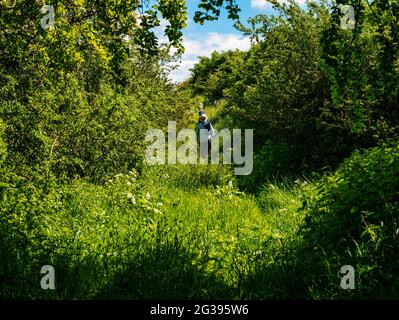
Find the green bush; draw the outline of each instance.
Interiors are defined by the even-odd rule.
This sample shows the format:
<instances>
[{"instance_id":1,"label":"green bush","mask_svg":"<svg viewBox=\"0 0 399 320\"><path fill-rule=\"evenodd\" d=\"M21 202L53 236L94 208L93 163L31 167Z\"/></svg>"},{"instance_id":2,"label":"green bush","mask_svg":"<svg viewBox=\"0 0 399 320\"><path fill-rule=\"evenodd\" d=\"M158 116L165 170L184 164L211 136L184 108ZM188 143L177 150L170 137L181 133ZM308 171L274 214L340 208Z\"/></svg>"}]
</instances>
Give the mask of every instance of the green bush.
<instances>
[{"instance_id":1,"label":"green bush","mask_svg":"<svg viewBox=\"0 0 399 320\"><path fill-rule=\"evenodd\" d=\"M287 181L287 176L293 177L295 176L299 177L301 173L306 171L305 163L300 151L296 146L293 146L286 143L279 144L269 144L263 147L259 151L254 154L253 172L249 175L239 177L238 184L240 188L248 192L255 193L260 191L260 186L262 186L270 181L276 181L280 182Z\"/></svg>"},{"instance_id":2,"label":"green bush","mask_svg":"<svg viewBox=\"0 0 399 320\"><path fill-rule=\"evenodd\" d=\"M342 265L348 264L353 266L357 272L357 287L352 294L357 297L368 298L399 298L399 261L397 253L399 252L399 146L372 149L363 153L357 152L347 159L335 174L324 179L319 185L317 195L308 204L308 214L302 230L303 242L308 249L312 248L315 256L319 257L322 270L332 278L336 280L336 273Z\"/></svg>"},{"instance_id":3,"label":"green bush","mask_svg":"<svg viewBox=\"0 0 399 320\"><path fill-rule=\"evenodd\" d=\"M382 298L395 299L399 298L399 261L398 257L399 245L399 146L377 148L362 152L356 152L344 162L334 174L326 176L310 188L305 187L306 192L297 193L294 198L274 185L267 185L259 195L258 202L274 219L267 219L268 223L286 236L279 242L271 241L265 249L269 254L260 256L254 262L253 272L249 273L242 286L245 297L256 299L291 299ZM340 289L341 277L340 270L343 265L352 265L355 270L355 290ZM297 204L298 199L302 199L303 206ZM294 223L298 216L304 218Z\"/></svg>"},{"instance_id":4,"label":"green bush","mask_svg":"<svg viewBox=\"0 0 399 320\"><path fill-rule=\"evenodd\" d=\"M3 89L5 94L0 97L0 116L6 125L3 141L8 145L9 165L21 171L23 166L43 168L54 173L59 178L88 177L96 182L104 182L108 178L120 172L126 172L132 168L140 168L143 160L145 134L148 129L165 129L168 121L177 120L180 126L184 126L190 109L190 100L185 94L176 92L167 79L162 76L158 66L154 64L146 67L132 62L124 65L122 75L127 78L123 88L104 77L97 80L95 88L86 89L86 78L78 73L70 73L58 76L57 83L45 78L39 88L27 88L21 97L12 94L17 87L16 83ZM0 82L5 81L12 83L7 77L0 78Z\"/></svg>"},{"instance_id":5,"label":"green bush","mask_svg":"<svg viewBox=\"0 0 399 320\"><path fill-rule=\"evenodd\" d=\"M40 220L38 216L43 198L43 192L44 186L42 177L39 175L34 175L31 180L8 171L4 168L0 168L1 179L0 184L0 250L1 254L0 261L0 298L16 298L21 297L21 290L24 291L25 298L34 297L38 282L36 280L40 270L34 270L34 261L35 248L32 246L32 242L41 243L40 236ZM28 287L33 292L27 292Z\"/></svg>"}]
</instances>

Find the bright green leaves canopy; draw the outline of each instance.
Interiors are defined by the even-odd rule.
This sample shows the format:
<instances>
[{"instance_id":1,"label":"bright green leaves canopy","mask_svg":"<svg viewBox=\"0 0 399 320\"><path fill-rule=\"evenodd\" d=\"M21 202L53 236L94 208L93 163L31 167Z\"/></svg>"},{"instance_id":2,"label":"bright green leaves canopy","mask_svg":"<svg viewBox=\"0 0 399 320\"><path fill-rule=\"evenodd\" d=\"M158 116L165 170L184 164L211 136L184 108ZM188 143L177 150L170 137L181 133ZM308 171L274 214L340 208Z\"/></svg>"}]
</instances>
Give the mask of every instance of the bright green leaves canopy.
<instances>
[{"instance_id":1,"label":"bright green leaves canopy","mask_svg":"<svg viewBox=\"0 0 399 320\"><path fill-rule=\"evenodd\" d=\"M180 43L181 34L169 30L178 30L184 27L186 16L184 8L184 1L160 1L159 4L151 7L143 2L136 0L99 0L95 1L75 0L62 0L46 3L54 7L55 13L54 28L42 29L41 22L47 18L40 10L45 3L39 1L35 2L27 0L3 1L0 5L0 21L2 28L0 35L0 45L3 49L0 60L12 63L20 63L27 59L34 57L54 67L62 67L78 65L89 59L94 57L100 61L103 66L109 66L110 62L116 63L121 61L131 50L145 51L153 54L159 46L152 30L160 24L160 18L166 19L170 25L167 29L167 35L171 43L178 47ZM166 10L170 6L175 10Z\"/></svg>"},{"instance_id":2,"label":"bright green leaves canopy","mask_svg":"<svg viewBox=\"0 0 399 320\"><path fill-rule=\"evenodd\" d=\"M133 52L139 52L155 56L166 46L158 43L156 27L160 27L161 21L166 21L165 34L169 42L168 49L172 46L176 48L178 54L184 51L182 44L182 30L186 27L187 15L186 0L161 0L155 1L147 0L54 0L50 1L14 0L2 0L0 4L0 61L3 66L14 69L34 60L51 68L57 69L68 70L80 65L86 61L95 59L102 66L108 68L117 65ZM233 0L221 1L210 0L201 2L194 21L202 23L206 20L215 19L219 16L220 9L226 1L225 9L229 11L231 18L237 18L238 9ZM41 25L45 21L49 21L49 11L40 12L45 5L53 7L55 15L54 28L43 29Z\"/></svg>"},{"instance_id":3,"label":"bright green leaves canopy","mask_svg":"<svg viewBox=\"0 0 399 320\"><path fill-rule=\"evenodd\" d=\"M205 99L205 103L216 103L225 97L227 93L225 91L233 86L236 80L238 74L243 65L243 59L244 53L240 51L230 51L219 53L215 51L212 53L211 57L200 57L200 60L195 65L191 71L192 75L189 81L193 93L203 95Z\"/></svg>"}]
</instances>

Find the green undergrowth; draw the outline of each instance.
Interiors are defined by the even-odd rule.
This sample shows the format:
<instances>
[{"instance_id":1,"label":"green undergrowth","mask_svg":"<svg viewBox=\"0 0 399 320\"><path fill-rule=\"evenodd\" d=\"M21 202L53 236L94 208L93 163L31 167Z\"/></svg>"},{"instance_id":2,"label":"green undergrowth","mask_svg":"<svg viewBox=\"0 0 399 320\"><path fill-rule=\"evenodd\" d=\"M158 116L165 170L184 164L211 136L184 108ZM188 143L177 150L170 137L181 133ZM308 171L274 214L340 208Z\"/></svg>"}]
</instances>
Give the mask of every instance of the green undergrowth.
<instances>
[{"instance_id":1,"label":"green undergrowth","mask_svg":"<svg viewBox=\"0 0 399 320\"><path fill-rule=\"evenodd\" d=\"M4 278L17 277L18 288L8 281L0 294L4 297L27 298L125 298L129 299L222 298L238 298L242 297L241 285L255 267L254 261L270 249L270 243L280 245L283 237L293 228L294 220L290 222L289 213L301 204L294 195L277 187L265 189L263 196L275 199L272 207L266 207L262 200L240 192L235 186L234 178L226 166L164 166L145 168L141 175L134 171L116 176L103 185L96 185L81 179L69 184L59 186L48 193L39 195L32 192L28 185L21 186L26 192L26 201L16 196L21 189L6 188L9 206L3 208L2 235L5 236L11 225L17 230L25 229L23 234L7 235L8 244L15 247L22 242L24 247L16 257L11 249L8 263L1 271ZM41 290L39 285L40 277L40 266L49 264L56 270L56 290ZM272 208L281 213L278 224L272 213ZM24 210L14 212L15 205ZM34 216L28 213L28 208L35 211ZM295 221L300 222L299 217L295 214Z\"/></svg>"},{"instance_id":2,"label":"green undergrowth","mask_svg":"<svg viewBox=\"0 0 399 320\"><path fill-rule=\"evenodd\" d=\"M27 178L5 171L0 188L0 231L2 259L0 266L1 298L48 299L297 299L368 298L397 298L398 202L398 147L384 147L356 153L346 160L336 172L326 175L317 181L286 179L278 183L268 182L259 189L256 195L243 192L237 188L237 179L228 166L220 165L185 166L153 166L116 175L100 186L82 178L62 183L52 177L33 173ZM40 268L44 265L54 266L56 278L56 290L41 290L40 285ZM339 272L343 265L352 265L356 273L355 290L344 290L339 287L342 276Z\"/></svg>"}]
</instances>

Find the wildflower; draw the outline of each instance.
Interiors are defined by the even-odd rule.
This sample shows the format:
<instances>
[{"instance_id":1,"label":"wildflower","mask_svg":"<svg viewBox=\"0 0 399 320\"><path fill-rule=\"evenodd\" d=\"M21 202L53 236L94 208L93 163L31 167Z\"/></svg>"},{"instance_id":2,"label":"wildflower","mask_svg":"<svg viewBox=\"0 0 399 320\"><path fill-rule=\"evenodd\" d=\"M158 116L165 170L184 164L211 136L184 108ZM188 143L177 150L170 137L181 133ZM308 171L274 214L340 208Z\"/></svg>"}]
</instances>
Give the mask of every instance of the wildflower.
<instances>
[{"instance_id":1,"label":"wildflower","mask_svg":"<svg viewBox=\"0 0 399 320\"><path fill-rule=\"evenodd\" d=\"M132 203L134 206L136 204L136 200L134 196L130 193L128 193L127 196L128 198Z\"/></svg>"}]
</instances>

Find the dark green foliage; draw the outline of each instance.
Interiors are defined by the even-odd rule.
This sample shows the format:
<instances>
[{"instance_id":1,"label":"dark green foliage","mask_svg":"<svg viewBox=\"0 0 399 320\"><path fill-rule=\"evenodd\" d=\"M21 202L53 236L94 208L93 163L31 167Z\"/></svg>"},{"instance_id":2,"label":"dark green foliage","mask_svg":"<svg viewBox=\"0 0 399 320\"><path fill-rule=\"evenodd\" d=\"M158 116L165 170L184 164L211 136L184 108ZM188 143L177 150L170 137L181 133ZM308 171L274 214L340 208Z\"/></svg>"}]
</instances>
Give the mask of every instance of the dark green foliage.
<instances>
[{"instance_id":1,"label":"dark green foliage","mask_svg":"<svg viewBox=\"0 0 399 320\"><path fill-rule=\"evenodd\" d=\"M243 176L238 179L238 184L240 188L248 192L255 193L261 189L258 187L263 185L270 181L280 181L289 176L293 178L302 174L309 170L306 166L305 155L301 160L298 155L302 151L298 146L285 144L277 144L275 145L266 145L254 155L254 167L251 175ZM293 159L297 159L297 161L293 161Z\"/></svg>"},{"instance_id":2,"label":"dark green foliage","mask_svg":"<svg viewBox=\"0 0 399 320\"><path fill-rule=\"evenodd\" d=\"M320 261L327 274L329 267L337 266L341 263L354 265L358 271L358 286L354 296L366 298L399 298L398 278L399 226L399 147L397 146L369 150L364 154L356 153L344 162L342 166L333 176L325 178L320 184L317 196L308 203L308 213L302 232L304 245L308 248L312 248L317 256L325 256L326 261Z\"/></svg>"},{"instance_id":3,"label":"dark green foliage","mask_svg":"<svg viewBox=\"0 0 399 320\"><path fill-rule=\"evenodd\" d=\"M300 161L304 154L308 159L317 156L326 137L321 124L321 115L323 106L329 97L324 76L318 67L320 53L319 38L319 30L326 24L327 14L324 8L315 7L307 12L300 9L296 6L292 6L287 9L283 9L280 17L263 17L264 32L259 40L244 57L244 63L239 69L238 81L228 90L229 96L227 106L229 113L234 114L237 125L255 129L255 142L258 147L267 144L283 143L298 146L302 153L291 161ZM308 161L317 162L316 158ZM324 154L318 157L323 158Z\"/></svg>"},{"instance_id":4,"label":"dark green foliage","mask_svg":"<svg viewBox=\"0 0 399 320\"><path fill-rule=\"evenodd\" d=\"M322 30L328 25L329 14L326 7L312 4L309 10L305 11L297 6L279 7L281 15L275 18L263 15L250 19L251 29L239 24L239 29L250 35L255 42L247 53L215 53L209 58L204 58L192 69L191 87L194 94L203 94L209 104L224 98L226 102L224 108L220 113L222 118L227 117L232 127L255 128L255 146L258 151L263 148L269 151L259 151L258 171L263 173L270 172L263 180L283 170L287 173L310 170L336 164L351 153L355 145L355 141L349 130L333 122L328 123L328 112L331 101L328 80L320 67L322 50L320 43ZM273 157L273 153L277 155L273 161L265 160Z\"/></svg>"},{"instance_id":5,"label":"dark green foliage","mask_svg":"<svg viewBox=\"0 0 399 320\"><path fill-rule=\"evenodd\" d=\"M1 253L0 274L1 283L0 298L21 298L21 289L15 291L15 288L29 288L34 289L37 285L37 277L30 276L37 273L32 263L35 253L31 250L32 242L39 243L43 240L40 236L39 218L38 214L40 204L43 198L43 179L40 175L36 175L29 181L24 177L16 175L0 168L1 179L0 186L0 201L1 205L0 214L0 249ZM35 296L35 292L25 294L27 299Z\"/></svg>"},{"instance_id":6,"label":"dark green foliage","mask_svg":"<svg viewBox=\"0 0 399 320\"><path fill-rule=\"evenodd\" d=\"M336 123L350 131L360 145L368 147L389 137L398 132L398 123L399 93L398 89L399 77L398 61L399 57L398 30L398 1L350 1L356 12L356 30L345 30L340 27L339 16L339 10L334 10L331 18L332 22L323 30L321 39L322 53L321 67L329 81L331 95L333 103L326 112L326 121Z\"/></svg>"},{"instance_id":7,"label":"dark green foliage","mask_svg":"<svg viewBox=\"0 0 399 320\"><path fill-rule=\"evenodd\" d=\"M29 166L44 166L58 176L68 178L76 176L88 177L97 181L104 181L109 176L141 165L144 147L144 133L151 128L166 128L168 120L179 120L188 110L188 99L182 94L175 93L174 89L162 75L156 65L151 67L126 62L122 74L126 79L124 88L120 89L105 79L101 80L91 92L86 91L83 84L88 84L86 75L81 81L78 74L69 74L58 78L57 83L43 82L41 90L28 88L25 99L14 98L10 99L0 99L0 115L6 125L4 142L8 145L8 158L10 166L19 163Z\"/></svg>"},{"instance_id":8,"label":"dark green foliage","mask_svg":"<svg viewBox=\"0 0 399 320\"><path fill-rule=\"evenodd\" d=\"M283 247L269 251L269 256L261 257L256 263L255 271L249 275L244 285L247 298L294 298L298 299L309 298L313 299L350 298L398 299L399 295L398 277L399 223L399 149L397 145L392 147L378 148L362 153L356 152L342 164L334 174L326 177L318 182L315 195L305 197L302 210L306 212L304 223L296 234L283 242ZM343 265L352 265L355 269L355 290L344 290L340 288L341 275L339 271Z\"/></svg>"},{"instance_id":9,"label":"dark green foliage","mask_svg":"<svg viewBox=\"0 0 399 320\"><path fill-rule=\"evenodd\" d=\"M229 89L235 83L238 72L243 60L243 53L239 51L226 51L228 52L221 53L213 52L210 58L206 57L200 57L200 61L196 63L192 71L192 75L189 82L192 93L201 95L205 97L205 102L209 104L214 104L224 98L226 94L225 89Z\"/></svg>"},{"instance_id":10,"label":"dark green foliage","mask_svg":"<svg viewBox=\"0 0 399 320\"><path fill-rule=\"evenodd\" d=\"M7 154L7 146L4 140L4 136L5 126L4 122L3 122L0 117L0 166L4 162Z\"/></svg>"}]
</instances>

